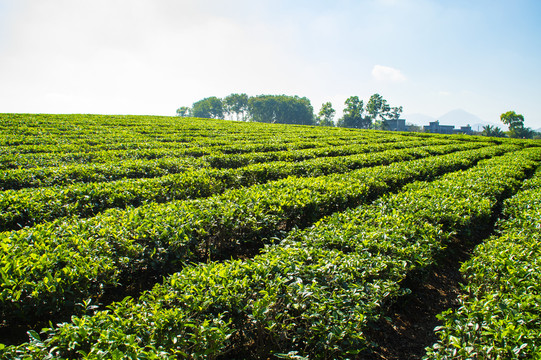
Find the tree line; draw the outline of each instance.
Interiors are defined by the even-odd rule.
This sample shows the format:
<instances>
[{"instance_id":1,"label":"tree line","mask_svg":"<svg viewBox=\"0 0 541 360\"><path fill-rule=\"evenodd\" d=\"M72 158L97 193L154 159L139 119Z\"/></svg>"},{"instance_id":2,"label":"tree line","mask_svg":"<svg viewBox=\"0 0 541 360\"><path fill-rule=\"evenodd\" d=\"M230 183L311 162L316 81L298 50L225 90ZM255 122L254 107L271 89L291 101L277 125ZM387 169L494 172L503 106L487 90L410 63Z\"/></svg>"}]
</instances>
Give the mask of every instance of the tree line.
<instances>
[{"instance_id":1,"label":"tree line","mask_svg":"<svg viewBox=\"0 0 541 360\"><path fill-rule=\"evenodd\" d=\"M326 126L336 126L363 129L385 129L385 120L398 119L403 110L402 106L392 108L383 97L377 93L372 95L366 104L356 96L349 97L345 102L345 108L342 117L335 123L334 118L336 111L330 102L323 103L320 110L316 115L309 100L305 97L281 95L261 95L250 97L243 93L229 95L222 99L217 97L210 97L197 101L190 107L182 106L176 110L177 115L185 117L190 116L203 118L222 119L287 124Z\"/></svg>"},{"instance_id":2,"label":"tree line","mask_svg":"<svg viewBox=\"0 0 541 360\"><path fill-rule=\"evenodd\" d=\"M323 103L319 112L315 114L309 99L305 97L281 95L260 95L251 97L244 93L239 94L235 93L222 98L214 97L208 97L193 103L192 107L182 106L176 110L177 116L261 122L270 123L344 127L349 128L386 130L386 120L399 119L404 107L391 107L385 99L379 94L373 94L366 103L357 96L351 96L344 102L345 106L342 117L334 121L336 111L330 102ZM540 137L540 134L524 126L524 116L511 111L501 114L500 120L509 127L509 132L504 132L499 127L488 125L484 127L480 135L496 137L506 137L531 139ZM422 127L417 127L411 131L422 131Z\"/></svg>"}]
</instances>

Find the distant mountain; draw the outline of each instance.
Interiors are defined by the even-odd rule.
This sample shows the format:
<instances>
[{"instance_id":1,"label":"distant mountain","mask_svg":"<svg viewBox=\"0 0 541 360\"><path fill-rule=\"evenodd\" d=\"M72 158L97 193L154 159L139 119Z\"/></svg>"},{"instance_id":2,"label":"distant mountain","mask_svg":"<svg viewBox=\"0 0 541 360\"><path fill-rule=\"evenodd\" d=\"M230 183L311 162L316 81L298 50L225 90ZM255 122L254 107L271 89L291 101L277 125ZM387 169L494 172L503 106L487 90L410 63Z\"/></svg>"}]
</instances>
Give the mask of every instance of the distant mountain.
<instances>
[{"instance_id":1,"label":"distant mountain","mask_svg":"<svg viewBox=\"0 0 541 360\"><path fill-rule=\"evenodd\" d=\"M442 125L455 125L455 127L465 126L469 125L473 127L474 123L475 124L487 123L477 116L466 111L461 109L455 109L439 117L438 119Z\"/></svg>"}]
</instances>

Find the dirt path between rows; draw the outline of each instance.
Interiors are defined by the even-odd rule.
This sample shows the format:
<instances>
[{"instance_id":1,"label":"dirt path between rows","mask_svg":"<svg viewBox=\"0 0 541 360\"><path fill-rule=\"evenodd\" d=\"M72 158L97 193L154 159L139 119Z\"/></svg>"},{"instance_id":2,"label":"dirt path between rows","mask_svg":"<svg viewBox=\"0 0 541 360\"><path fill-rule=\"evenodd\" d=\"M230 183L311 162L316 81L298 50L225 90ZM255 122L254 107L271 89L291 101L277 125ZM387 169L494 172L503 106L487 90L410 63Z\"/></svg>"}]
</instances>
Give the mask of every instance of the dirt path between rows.
<instances>
[{"instance_id":1,"label":"dirt path between rows","mask_svg":"<svg viewBox=\"0 0 541 360\"><path fill-rule=\"evenodd\" d=\"M424 274L413 279L406 279L404 286L411 289L411 293L402 297L390 307L385 315L368 334L373 341L379 345L370 356L361 358L369 360L420 360L425 354L425 348L435 343L437 339L434 328L442 324L436 316L447 309L459 307L457 299L460 292L460 285L463 279L459 270L462 263L470 257L475 244L471 243L465 244L459 241L454 241L442 255L437 264Z\"/></svg>"}]
</instances>

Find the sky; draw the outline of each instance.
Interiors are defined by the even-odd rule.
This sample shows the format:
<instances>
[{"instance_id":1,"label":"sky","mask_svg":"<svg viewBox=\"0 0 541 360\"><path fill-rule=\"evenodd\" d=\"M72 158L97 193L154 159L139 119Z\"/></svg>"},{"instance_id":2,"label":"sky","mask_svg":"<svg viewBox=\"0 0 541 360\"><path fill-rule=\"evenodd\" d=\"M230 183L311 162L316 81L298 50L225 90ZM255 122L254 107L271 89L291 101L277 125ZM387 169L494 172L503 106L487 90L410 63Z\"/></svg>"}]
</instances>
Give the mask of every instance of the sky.
<instances>
[{"instance_id":1,"label":"sky","mask_svg":"<svg viewBox=\"0 0 541 360\"><path fill-rule=\"evenodd\" d=\"M327 100L340 113L347 97L355 95L366 102L372 94L379 93L392 106L403 106L404 114L423 114L436 118L454 109L463 109L488 122L499 124L500 114L511 110L524 115L526 126L536 129L541 127L541 0L227 0L0 0L0 112L174 115L176 109L210 96L224 97L232 93L296 95L310 99L316 113Z\"/></svg>"}]
</instances>

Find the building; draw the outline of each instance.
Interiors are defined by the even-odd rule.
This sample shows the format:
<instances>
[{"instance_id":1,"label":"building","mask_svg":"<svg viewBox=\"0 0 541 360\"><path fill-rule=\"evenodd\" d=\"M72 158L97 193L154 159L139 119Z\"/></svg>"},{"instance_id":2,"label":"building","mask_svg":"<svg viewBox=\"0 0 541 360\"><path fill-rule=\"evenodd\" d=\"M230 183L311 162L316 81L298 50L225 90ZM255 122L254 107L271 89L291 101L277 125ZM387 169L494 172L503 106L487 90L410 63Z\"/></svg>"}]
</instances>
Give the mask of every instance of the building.
<instances>
[{"instance_id":1,"label":"building","mask_svg":"<svg viewBox=\"0 0 541 360\"><path fill-rule=\"evenodd\" d=\"M457 134L461 134L472 135L473 133L473 131L470 125L466 125L468 126L463 126L459 128L461 129L456 129L453 131Z\"/></svg>"},{"instance_id":2,"label":"building","mask_svg":"<svg viewBox=\"0 0 541 360\"><path fill-rule=\"evenodd\" d=\"M387 130L392 131L407 131L406 123L406 119L393 119L389 120L384 120L385 125Z\"/></svg>"},{"instance_id":3,"label":"building","mask_svg":"<svg viewBox=\"0 0 541 360\"><path fill-rule=\"evenodd\" d=\"M438 121L430 122L428 126L424 126L424 131L430 133L449 134L453 134L455 129L456 128L452 125L440 125Z\"/></svg>"},{"instance_id":4,"label":"building","mask_svg":"<svg viewBox=\"0 0 541 360\"><path fill-rule=\"evenodd\" d=\"M445 134L461 134L472 135L473 131L470 125L460 127L459 129L455 129L455 125L440 125L438 120L433 122L430 122L428 126L423 126L424 132L432 133ZM410 125L406 125L406 119L392 119L390 120L384 120L385 129L391 131L414 131Z\"/></svg>"}]
</instances>

